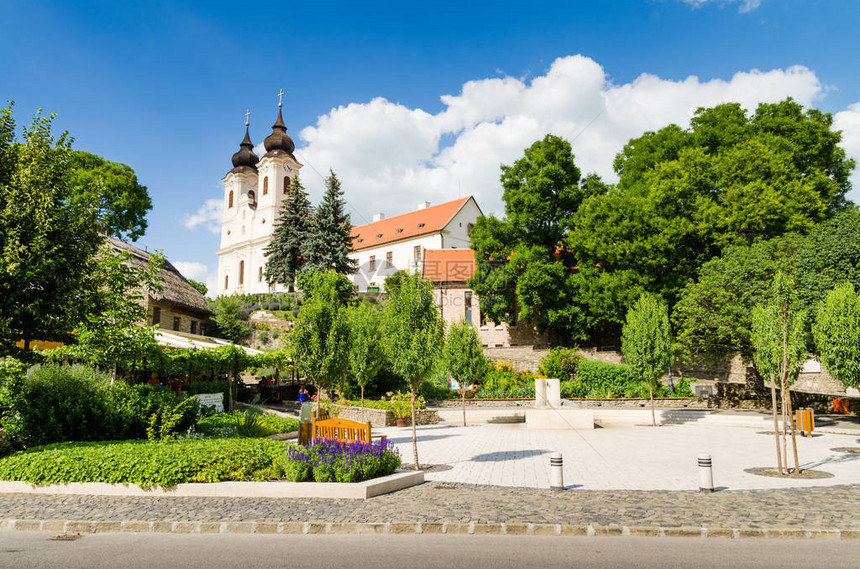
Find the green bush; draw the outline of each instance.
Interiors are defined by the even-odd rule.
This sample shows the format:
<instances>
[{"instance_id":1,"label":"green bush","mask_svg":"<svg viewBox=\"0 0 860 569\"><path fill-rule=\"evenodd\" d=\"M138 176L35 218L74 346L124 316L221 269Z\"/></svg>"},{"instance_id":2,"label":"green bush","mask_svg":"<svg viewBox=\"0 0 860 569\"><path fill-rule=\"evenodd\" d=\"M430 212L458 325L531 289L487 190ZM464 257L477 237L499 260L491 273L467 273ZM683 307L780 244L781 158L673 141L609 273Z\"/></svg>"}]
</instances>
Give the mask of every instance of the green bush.
<instances>
[{"instance_id":1,"label":"green bush","mask_svg":"<svg viewBox=\"0 0 860 569\"><path fill-rule=\"evenodd\" d=\"M572 381L563 382L561 386L562 396L568 398L601 398L624 397L628 389L635 389L635 385L640 381L629 366L622 364L616 364L587 359L583 359L580 363L576 377Z\"/></svg>"},{"instance_id":2,"label":"green bush","mask_svg":"<svg viewBox=\"0 0 860 569\"><path fill-rule=\"evenodd\" d=\"M519 372L514 370L511 362L500 361L489 363L487 373L473 397L486 399L503 398L534 398L535 393L534 381L537 376L529 371Z\"/></svg>"},{"instance_id":3,"label":"green bush","mask_svg":"<svg viewBox=\"0 0 860 569\"><path fill-rule=\"evenodd\" d=\"M190 395L213 393L227 393L229 388L229 382L225 380L218 380L214 381L189 381L182 384L184 392Z\"/></svg>"},{"instance_id":4,"label":"green bush","mask_svg":"<svg viewBox=\"0 0 860 569\"><path fill-rule=\"evenodd\" d=\"M184 439L164 442L133 441L117 442L80 442L56 444L18 452L0 459L0 480L19 480L37 484L80 482L129 483L144 486L172 486L176 484L192 482L257 481L282 478L284 470L284 443L264 439Z\"/></svg>"},{"instance_id":5,"label":"green bush","mask_svg":"<svg viewBox=\"0 0 860 569\"><path fill-rule=\"evenodd\" d=\"M408 410L404 416L409 415L410 405L410 394L407 392L398 392L394 393L387 393L388 399L376 400L364 399L364 407L368 408L390 410L395 413L402 412L404 408ZM341 399L336 402L337 405L346 406L353 406L357 407L361 406L361 400ZM416 399L415 409L421 409L426 408L426 402L423 396L419 395Z\"/></svg>"},{"instance_id":6,"label":"green bush","mask_svg":"<svg viewBox=\"0 0 860 569\"><path fill-rule=\"evenodd\" d=\"M424 399L435 400L443 400L455 398L459 396L458 390L452 390L447 387L447 378L446 373L442 372L434 375L429 379L424 381L419 388L418 392Z\"/></svg>"},{"instance_id":7,"label":"green bush","mask_svg":"<svg viewBox=\"0 0 860 569\"><path fill-rule=\"evenodd\" d=\"M324 440L307 447L289 444L284 469L286 478L295 482L311 481L352 483L392 474L401 464L401 460L397 451L392 444L385 441L370 443L353 442L349 443L332 440Z\"/></svg>"},{"instance_id":8,"label":"green bush","mask_svg":"<svg viewBox=\"0 0 860 569\"><path fill-rule=\"evenodd\" d=\"M166 408L175 408L186 397L161 387L144 385L132 387L119 380L111 387L109 377L88 367L76 366L41 365L33 368L26 374L7 374L0 389L0 425L18 445L28 447L66 441L85 441L116 440L146 437L151 416ZM196 402L186 406L174 426L176 430L188 429L194 422L197 409Z\"/></svg>"},{"instance_id":9,"label":"green bush","mask_svg":"<svg viewBox=\"0 0 860 569\"><path fill-rule=\"evenodd\" d=\"M298 420L291 418L285 418L267 414L262 414L252 411L239 412L235 411L231 413L219 413L198 419L195 428L195 432L206 437L264 437L276 434L298 431Z\"/></svg>"},{"instance_id":10,"label":"green bush","mask_svg":"<svg viewBox=\"0 0 860 569\"><path fill-rule=\"evenodd\" d=\"M548 378L557 378L563 381L573 380L583 359L583 358L575 349L558 347L551 349L541 360L539 368L539 373Z\"/></svg>"}]
</instances>

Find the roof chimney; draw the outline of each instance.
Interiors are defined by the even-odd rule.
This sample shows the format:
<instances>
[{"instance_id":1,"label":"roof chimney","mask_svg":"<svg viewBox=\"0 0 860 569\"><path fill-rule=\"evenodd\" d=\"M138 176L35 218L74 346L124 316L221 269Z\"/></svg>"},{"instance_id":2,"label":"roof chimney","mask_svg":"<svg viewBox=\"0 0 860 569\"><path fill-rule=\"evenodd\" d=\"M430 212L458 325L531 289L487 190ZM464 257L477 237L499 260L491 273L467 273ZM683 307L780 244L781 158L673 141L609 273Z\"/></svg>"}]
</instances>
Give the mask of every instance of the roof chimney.
<instances>
[{"instance_id":1,"label":"roof chimney","mask_svg":"<svg viewBox=\"0 0 860 569\"><path fill-rule=\"evenodd\" d=\"M377 222L382 220L385 218L385 214L381 212L380 212L373 214L372 219L373 222Z\"/></svg>"},{"instance_id":2,"label":"roof chimney","mask_svg":"<svg viewBox=\"0 0 860 569\"><path fill-rule=\"evenodd\" d=\"M422 201L417 204L417 210L420 210L428 208L430 206L430 202L426 201Z\"/></svg>"}]
</instances>

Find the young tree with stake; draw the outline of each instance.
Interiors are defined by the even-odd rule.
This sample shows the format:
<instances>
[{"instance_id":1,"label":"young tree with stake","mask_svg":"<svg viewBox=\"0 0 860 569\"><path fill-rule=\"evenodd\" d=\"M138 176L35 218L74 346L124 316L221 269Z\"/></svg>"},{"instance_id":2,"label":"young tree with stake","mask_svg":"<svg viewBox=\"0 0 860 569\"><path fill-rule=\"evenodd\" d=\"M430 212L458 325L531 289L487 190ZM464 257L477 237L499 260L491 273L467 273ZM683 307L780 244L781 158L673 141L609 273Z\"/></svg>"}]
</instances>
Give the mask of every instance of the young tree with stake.
<instances>
[{"instance_id":1,"label":"young tree with stake","mask_svg":"<svg viewBox=\"0 0 860 569\"><path fill-rule=\"evenodd\" d=\"M465 394L467 387L483 377L487 370L487 361L483 353L480 340L474 327L464 319L452 324L448 331L443 354L443 358L447 369L454 377L458 381L463 413L463 426L466 426Z\"/></svg>"}]
</instances>

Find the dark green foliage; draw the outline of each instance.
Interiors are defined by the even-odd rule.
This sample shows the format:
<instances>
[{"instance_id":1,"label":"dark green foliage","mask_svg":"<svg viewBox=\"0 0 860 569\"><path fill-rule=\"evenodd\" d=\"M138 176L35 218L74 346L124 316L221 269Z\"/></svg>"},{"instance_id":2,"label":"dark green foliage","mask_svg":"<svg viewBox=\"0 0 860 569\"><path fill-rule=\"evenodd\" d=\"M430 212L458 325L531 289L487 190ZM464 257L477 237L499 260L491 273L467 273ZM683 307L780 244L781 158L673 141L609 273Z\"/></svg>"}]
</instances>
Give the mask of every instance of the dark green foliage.
<instances>
[{"instance_id":1,"label":"dark green foliage","mask_svg":"<svg viewBox=\"0 0 860 569\"><path fill-rule=\"evenodd\" d=\"M147 227L145 216L152 207L152 203L145 186L140 185L133 169L128 165L109 161L97 155L82 151L71 151L68 179L73 192L72 203L80 207L97 207L99 228L108 235L124 239L136 240L143 235Z\"/></svg>"},{"instance_id":2,"label":"dark green foliage","mask_svg":"<svg viewBox=\"0 0 860 569\"><path fill-rule=\"evenodd\" d=\"M184 440L151 442L146 441L66 443L40 447L16 453L0 459L0 480L21 480L36 484L53 484L75 482L94 482L136 484L144 487L155 486L169 487L181 483L235 481L261 481L283 477L284 451L283 443L266 439L182 439Z\"/></svg>"},{"instance_id":3,"label":"dark green foliage","mask_svg":"<svg viewBox=\"0 0 860 569\"><path fill-rule=\"evenodd\" d=\"M860 381L860 298L850 282L846 282L831 290L818 306L815 322L812 328L813 334L821 356L821 360L830 374L848 387L856 387Z\"/></svg>"},{"instance_id":4,"label":"dark green foliage","mask_svg":"<svg viewBox=\"0 0 860 569\"><path fill-rule=\"evenodd\" d=\"M308 299L321 296L345 306L355 299L355 290L349 278L332 270L320 270L309 268L297 274L297 285L303 293L303 298Z\"/></svg>"},{"instance_id":5,"label":"dark green foliage","mask_svg":"<svg viewBox=\"0 0 860 569\"><path fill-rule=\"evenodd\" d=\"M244 306L241 298L230 296L221 296L208 303L213 312L213 321L215 324L215 335L232 341L237 342L246 337L250 332L250 327L247 322L247 314L244 310Z\"/></svg>"},{"instance_id":6,"label":"dark green foliage","mask_svg":"<svg viewBox=\"0 0 860 569\"><path fill-rule=\"evenodd\" d=\"M296 419L282 417L250 411L228 413L218 413L197 419L195 427L195 433L208 437L265 437L275 434L292 432L298 430L298 423Z\"/></svg>"},{"instance_id":7,"label":"dark green foliage","mask_svg":"<svg viewBox=\"0 0 860 569\"><path fill-rule=\"evenodd\" d=\"M561 382L562 397L581 398L591 398L624 397L630 385L641 384L639 379L629 365L609 363L595 360L584 359L579 363L577 378L568 382ZM645 390L647 394L647 385L642 384Z\"/></svg>"},{"instance_id":8,"label":"dark green foliage","mask_svg":"<svg viewBox=\"0 0 860 569\"><path fill-rule=\"evenodd\" d=\"M575 308L567 281L573 273L574 263L563 242L576 212L587 197L605 192L607 188L594 174L583 180L575 164L570 144L558 136L548 135L525 150L525 156L510 166L503 165L501 179L504 190L506 219L480 217L471 232L471 244L476 253L476 271L469 283L480 299L482 313L487 320L515 323L518 318L537 324L541 330L568 331L581 328L579 311Z\"/></svg>"},{"instance_id":9,"label":"dark green foliage","mask_svg":"<svg viewBox=\"0 0 860 569\"><path fill-rule=\"evenodd\" d=\"M191 279L187 279L190 284L201 294L205 296L208 292L208 287L204 283Z\"/></svg>"},{"instance_id":10,"label":"dark green foliage","mask_svg":"<svg viewBox=\"0 0 860 569\"><path fill-rule=\"evenodd\" d=\"M550 349L548 354L541 359L539 373L549 378L556 378L565 381L573 379L576 375L580 364L584 358L574 349L559 347Z\"/></svg>"},{"instance_id":11,"label":"dark green foliage","mask_svg":"<svg viewBox=\"0 0 860 569\"><path fill-rule=\"evenodd\" d=\"M119 381L111 389L109 377L84 366L63 367L54 365L42 365L32 370L26 375L12 375L4 380L2 388L2 409L0 413L0 425L27 447L65 441L116 440L130 438L145 438L151 415L162 413L162 409L175 409L184 400L184 396L163 388L144 385L132 387ZM174 418L173 431L187 430L193 423L197 410L196 401L181 406L179 416Z\"/></svg>"},{"instance_id":12,"label":"dark green foliage","mask_svg":"<svg viewBox=\"0 0 860 569\"><path fill-rule=\"evenodd\" d=\"M352 248L351 224L350 215L345 212L346 202L343 198L342 184L331 169L330 174L326 181L326 189L322 201L314 211L312 228L304 245L307 267L323 270L333 270L338 273L353 274L358 262L348 256Z\"/></svg>"},{"instance_id":13,"label":"dark green foliage","mask_svg":"<svg viewBox=\"0 0 860 569\"><path fill-rule=\"evenodd\" d=\"M752 309L766 300L775 273L780 270L790 272L794 263L795 253L805 240L794 233L781 237L747 246L729 247L722 255L702 265L697 281L688 283L682 290L680 300L675 306L672 318L678 330L677 339L684 351L689 355L705 354L712 356L721 356L739 352L749 359L752 355L750 336L752 321Z\"/></svg>"},{"instance_id":14,"label":"dark green foliage","mask_svg":"<svg viewBox=\"0 0 860 569\"><path fill-rule=\"evenodd\" d=\"M267 260L264 275L269 285L277 283L292 288L296 276L306 262L305 251L306 242L310 234L310 221L312 217L312 208L306 192L297 176L292 184L280 214L276 222L272 241L267 245L264 254Z\"/></svg>"},{"instance_id":15,"label":"dark green foliage","mask_svg":"<svg viewBox=\"0 0 860 569\"><path fill-rule=\"evenodd\" d=\"M860 290L860 212L855 206L838 214L811 233L804 241L796 253L795 272L799 299L804 306L813 308L836 286L846 281L850 282L856 289Z\"/></svg>"},{"instance_id":16,"label":"dark green foliage","mask_svg":"<svg viewBox=\"0 0 860 569\"><path fill-rule=\"evenodd\" d=\"M182 400L174 406L163 406L158 409L149 416L147 431L147 439L152 441L157 440L175 440L179 434L187 430L187 426L183 424L186 416L192 413L196 413L198 406L195 400L191 398L187 398Z\"/></svg>"}]
</instances>

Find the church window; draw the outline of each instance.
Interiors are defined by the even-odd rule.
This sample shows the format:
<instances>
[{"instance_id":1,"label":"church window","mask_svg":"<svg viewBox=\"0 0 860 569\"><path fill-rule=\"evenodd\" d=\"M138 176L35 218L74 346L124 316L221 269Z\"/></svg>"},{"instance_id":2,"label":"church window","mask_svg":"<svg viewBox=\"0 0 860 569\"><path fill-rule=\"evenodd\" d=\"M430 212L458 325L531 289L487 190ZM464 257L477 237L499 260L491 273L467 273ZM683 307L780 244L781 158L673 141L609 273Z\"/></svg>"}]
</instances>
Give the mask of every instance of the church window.
<instances>
[{"instance_id":1,"label":"church window","mask_svg":"<svg viewBox=\"0 0 860 569\"><path fill-rule=\"evenodd\" d=\"M267 195L268 193L268 187L269 183L267 175L264 179L263 186L263 195Z\"/></svg>"},{"instance_id":2,"label":"church window","mask_svg":"<svg viewBox=\"0 0 860 569\"><path fill-rule=\"evenodd\" d=\"M241 234L244 235L245 235L245 226L242 226L241 229Z\"/></svg>"},{"instance_id":3,"label":"church window","mask_svg":"<svg viewBox=\"0 0 860 569\"><path fill-rule=\"evenodd\" d=\"M286 193L288 188L289 187L291 183L291 178L290 180L289 176L285 176L284 179L284 193Z\"/></svg>"},{"instance_id":4,"label":"church window","mask_svg":"<svg viewBox=\"0 0 860 569\"><path fill-rule=\"evenodd\" d=\"M228 208L232 208L233 206L233 192L232 189L229 193L228 204Z\"/></svg>"},{"instance_id":5,"label":"church window","mask_svg":"<svg viewBox=\"0 0 860 569\"><path fill-rule=\"evenodd\" d=\"M259 267L258 276L258 282L262 282L263 278L263 268L261 267Z\"/></svg>"},{"instance_id":6,"label":"church window","mask_svg":"<svg viewBox=\"0 0 860 569\"><path fill-rule=\"evenodd\" d=\"M244 283L244 261L240 261L239 268L239 285L243 285Z\"/></svg>"},{"instance_id":7,"label":"church window","mask_svg":"<svg viewBox=\"0 0 860 569\"><path fill-rule=\"evenodd\" d=\"M229 285L229 276L227 275L225 275L224 280L224 288L227 289L228 289Z\"/></svg>"},{"instance_id":8,"label":"church window","mask_svg":"<svg viewBox=\"0 0 860 569\"><path fill-rule=\"evenodd\" d=\"M256 197L255 192L251 191L248 192L248 196L250 203L251 207L256 207ZM243 213L243 219L244 217L244 211Z\"/></svg>"},{"instance_id":9,"label":"church window","mask_svg":"<svg viewBox=\"0 0 860 569\"><path fill-rule=\"evenodd\" d=\"M160 324L161 314L161 308L159 307L153 307L153 309L152 324L155 325Z\"/></svg>"},{"instance_id":10,"label":"church window","mask_svg":"<svg viewBox=\"0 0 860 569\"><path fill-rule=\"evenodd\" d=\"M375 271L376 267L376 260L375 256L370 256L369 263L369 271Z\"/></svg>"},{"instance_id":11,"label":"church window","mask_svg":"<svg viewBox=\"0 0 860 569\"><path fill-rule=\"evenodd\" d=\"M387 252L386 253L386 268L392 268L393 266L393 262L392 257L393 255L391 251Z\"/></svg>"}]
</instances>

